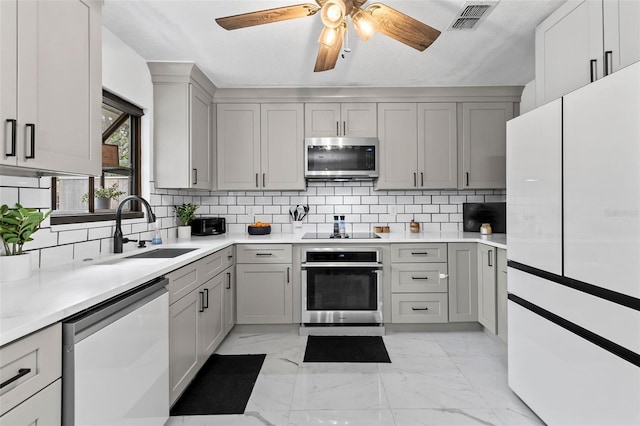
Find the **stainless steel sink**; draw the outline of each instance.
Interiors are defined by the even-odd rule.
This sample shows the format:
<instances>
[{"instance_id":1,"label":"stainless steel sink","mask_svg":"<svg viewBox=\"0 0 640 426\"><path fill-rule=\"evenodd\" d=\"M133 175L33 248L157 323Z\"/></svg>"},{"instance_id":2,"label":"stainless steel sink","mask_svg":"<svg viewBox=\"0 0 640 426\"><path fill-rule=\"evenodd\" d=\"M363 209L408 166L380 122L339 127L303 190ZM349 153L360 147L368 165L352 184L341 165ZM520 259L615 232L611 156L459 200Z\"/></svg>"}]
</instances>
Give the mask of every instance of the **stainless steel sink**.
<instances>
[{"instance_id":1,"label":"stainless steel sink","mask_svg":"<svg viewBox=\"0 0 640 426\"><path fill-rule=\"evenodd\" d=\"M160 258L174 258L184 254L198 249L194 248L159 248L153 250L124 257L129 259L134 258L153 258L151 259Z\"/></svg>"}]
</instances>

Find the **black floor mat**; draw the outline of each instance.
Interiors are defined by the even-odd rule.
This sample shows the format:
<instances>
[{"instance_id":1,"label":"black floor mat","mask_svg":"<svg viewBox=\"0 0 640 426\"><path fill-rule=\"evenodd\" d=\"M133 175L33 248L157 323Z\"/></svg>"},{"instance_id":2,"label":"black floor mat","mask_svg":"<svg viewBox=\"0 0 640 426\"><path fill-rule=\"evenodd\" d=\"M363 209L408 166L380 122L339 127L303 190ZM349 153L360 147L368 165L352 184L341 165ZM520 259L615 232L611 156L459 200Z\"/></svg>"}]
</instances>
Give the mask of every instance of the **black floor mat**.
<instances>
[{"instance_id":1,"label":"black floor mat","mask_svg":"<svg viewBox=\"0 0 640 426\"><path fill-rule=\"evenodd\" d=\"M170 416L230 414L243 414L255 383L265 358L265 354L255 355L223 355L213 354L207 361L189 386L170 410Z\"/></svg>"},{"instance_id":2,"label":"black floor mat","mask_svg":"<svg viewBox=\"0 0 640 426\"><path fill-rule=\"evenodd\" d=\"M309 336L305 352L304 362L349 362L372 363L391 363L390 359L383 341L382 337L378 336Z\"/></svg>"}]
</instances>

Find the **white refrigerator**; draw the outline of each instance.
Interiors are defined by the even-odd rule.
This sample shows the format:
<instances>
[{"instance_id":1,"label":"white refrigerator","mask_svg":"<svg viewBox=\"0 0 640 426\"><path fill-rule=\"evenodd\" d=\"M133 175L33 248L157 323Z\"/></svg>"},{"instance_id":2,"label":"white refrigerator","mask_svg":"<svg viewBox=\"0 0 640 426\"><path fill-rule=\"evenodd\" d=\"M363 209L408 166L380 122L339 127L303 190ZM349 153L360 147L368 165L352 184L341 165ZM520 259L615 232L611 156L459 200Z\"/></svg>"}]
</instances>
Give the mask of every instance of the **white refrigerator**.
<instances>
[{"instance_id":1,"label":"white refrigerator","mask_svg":"<svg viewBox=\"0 0 640 426\"><path fill-rule=\"evenodd\" d=\"M640 62L507 122L507 135L508 323L508 364L509 386L548 425L640 425Z\"/></svg>"}]
</instances>

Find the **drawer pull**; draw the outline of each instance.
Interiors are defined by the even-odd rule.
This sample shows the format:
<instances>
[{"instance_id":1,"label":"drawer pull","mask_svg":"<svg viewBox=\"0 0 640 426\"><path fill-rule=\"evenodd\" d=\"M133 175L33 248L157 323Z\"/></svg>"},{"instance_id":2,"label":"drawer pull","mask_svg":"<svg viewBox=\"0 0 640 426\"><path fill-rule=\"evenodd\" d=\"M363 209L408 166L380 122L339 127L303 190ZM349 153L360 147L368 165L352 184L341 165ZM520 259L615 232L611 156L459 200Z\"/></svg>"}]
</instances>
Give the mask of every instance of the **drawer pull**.
<instances>
[{"instance_id":1,"label":"drawer pull","mask_svg":"<svg viewBox=\"0 0 640 426\"><path fill-rule=\"evenodd\" d=\"M430 278L426 277L412 277L413 280L427 280Z\"/></svg>"},{"instance_id":2,"label":"drawer pull","mask_svg":"<svg viewBox=\"0 0 640 426\"><path fill-rule=\"evenodd\" d=\"M428 256L428 252L411 252L411 256L412 255L416 256L414 255Z\"/></svg>"},{"instance_id":3,"label":"drawer pull","mask_svg":"<svg viewBox=\"0 0 640 426\"><path fill-rule=\"evenodd\" d=\"M415 311L427 311L428 309L428 307L422 308L418 308L412 307L412 310Z\"/></svg>"},{"instance_id":4,"label":"drawer pull","mask_svg":"<svg viewBox=\"0 0 640 426\"><path fill-rule=\"evenodd\" d=\"M256 256L271 256L274 254L272 253L256 253Z\"/></svg>"},{"instance_id":5,"label":"drawer pull","mask_svg":"<svg viewBox=\"0 0 640 426\"><path fill-rule=\"evenodd\" d=\"M233 258L233 255L227 255L227 259L230 260Z\"/></svg>"},{"instance_id":6,"label":"drawer pull","mask_svg":"<svg viewBox=\"0 0 640 426\"><path fill-rule=\"evenodd\" d=\"M5 387L14 382L18 380L22 377L30 373L32 369L28 368L22 368L20 369L19 369L17 374L13 377L0 384L0 389Z\"/></svg>"}]
</instances>

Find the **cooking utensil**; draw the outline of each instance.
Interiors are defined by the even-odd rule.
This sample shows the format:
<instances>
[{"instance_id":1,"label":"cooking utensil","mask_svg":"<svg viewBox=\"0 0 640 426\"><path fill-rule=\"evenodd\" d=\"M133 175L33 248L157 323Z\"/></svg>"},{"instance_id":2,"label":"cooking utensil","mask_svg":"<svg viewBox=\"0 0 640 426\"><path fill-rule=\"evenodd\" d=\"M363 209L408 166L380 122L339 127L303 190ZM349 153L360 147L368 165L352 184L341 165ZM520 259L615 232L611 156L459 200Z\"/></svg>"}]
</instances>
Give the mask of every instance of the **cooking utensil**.
<instances>
[{"instance_id":1,"label":"cooking utensil","mask_svg":"<svg viewBox=\"0 0 640 426\"><path fill-rule=\"evenodd\" d=\"M309 209L308 205L297 205L296 208L297 218L298 221L302 221L307 214L309 210Z\"/></svg>"},{"instance_id":2,"label":"cooking utensil","mask_svg":"<svg viewBox=\"0 0 640 426\"><path fill-rule=\"evenodd\" d=\"M291 206L289 210L290 216L291 217L293 221L297 221L297 210L296 212L297 206Z\"/></svg>"}]
</instances>

